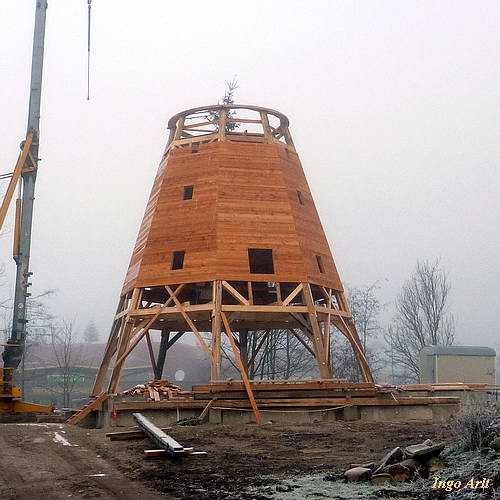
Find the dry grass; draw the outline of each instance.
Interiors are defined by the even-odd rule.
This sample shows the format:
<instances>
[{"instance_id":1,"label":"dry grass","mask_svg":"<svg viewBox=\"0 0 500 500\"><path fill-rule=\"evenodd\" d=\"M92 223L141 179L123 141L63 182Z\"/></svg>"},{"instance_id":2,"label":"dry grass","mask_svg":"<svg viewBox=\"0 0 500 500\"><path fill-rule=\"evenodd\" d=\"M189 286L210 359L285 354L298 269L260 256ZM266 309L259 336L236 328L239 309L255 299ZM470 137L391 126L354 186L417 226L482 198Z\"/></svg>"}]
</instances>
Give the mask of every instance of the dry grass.
<instances>
[{"instance_id":1,"label":"dry grass","mask_svg":"<svg viewBox=\"0 0 500 500\"><path fill-rule=\"evenodd\" d=\"M481 448L488 433L488 428L495 422L498 417L497 411L495 408L485 404L480 405L465 407L460 414L455 417L452 423L452 430L456 440L457 448L466 451L470 451L477 450Z\"/></svg>"}]
</instances>

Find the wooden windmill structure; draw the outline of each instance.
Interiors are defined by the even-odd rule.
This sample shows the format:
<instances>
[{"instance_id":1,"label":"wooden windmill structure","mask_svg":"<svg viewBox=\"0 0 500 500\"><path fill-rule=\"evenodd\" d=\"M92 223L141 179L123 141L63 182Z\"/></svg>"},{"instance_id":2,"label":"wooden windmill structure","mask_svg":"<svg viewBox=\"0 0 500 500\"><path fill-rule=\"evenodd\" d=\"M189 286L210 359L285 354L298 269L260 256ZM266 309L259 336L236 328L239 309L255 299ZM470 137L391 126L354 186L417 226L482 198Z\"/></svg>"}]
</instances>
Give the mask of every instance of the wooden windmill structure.
<instances>
[{"instance_id":1,"label":"wooden windmill structure","mask_svg":"<svg viewBox=\"0 0 500 500\"><path fill-rule=\"evenodd\" d=\"M289 119L277 111L256 106L217 105L187 110L172 117L169 122L170 136L156 176L122 290L118 308L94 387L93 396L116 393L125 359L143 338L147 342L155 377L161 378L167 350L186 332L192 332L211 363L211 378L213 382L221 380L221 347L224 336L228 340L244 381L248 384L245 366L239 354L239 332L278 329L292 331L316 358L321 379L331 379L330 356L330 339L333 325L348 339L356 355L365 383L373 381L352 317L335 264L289 131ZM160 331L161 339L158 355L154 354L151 336L153 331ZM104 385L110 368L112 372L107 390ZM204 340L208 331L211 341Z\"/></svg>"}]
</instances>

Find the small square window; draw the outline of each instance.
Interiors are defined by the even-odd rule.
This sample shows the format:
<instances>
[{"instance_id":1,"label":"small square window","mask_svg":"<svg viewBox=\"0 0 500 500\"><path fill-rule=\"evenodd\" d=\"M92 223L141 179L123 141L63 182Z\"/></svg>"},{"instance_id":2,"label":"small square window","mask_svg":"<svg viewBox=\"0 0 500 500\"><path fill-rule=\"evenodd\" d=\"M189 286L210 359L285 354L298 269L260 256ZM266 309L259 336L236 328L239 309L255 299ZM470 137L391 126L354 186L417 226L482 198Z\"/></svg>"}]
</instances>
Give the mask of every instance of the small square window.
<instances>
[{"instance_id":1,"label":"small square window","mask_svg":"<svg viewBox=\"0 0 500 500\"><path fill-rule=\"evenodd\" d=\"M318 267L320 273L324 274L324 267L322 259L322 257L318 255L316 255L316 259Z\"/></svg>"},{"instance_id":2,"label":"small square window","mask_svg":"<svg viewBox=\"0 0 500 500\"><path fill-rule=\"evenodd\" d=\"M184 186L184 192L183 199L185 200L189 200L193 198L193 196L194 186L192 185L188 186Z\"/></svg>"},{"instance_id":3,"label":"small square window","mask_svg":"<svg viewBox=\"0 0 500 500\"><path fill-rule=\"evenodd\" d=\"M274 274L273 254L271 249L252 249L248 249L250 273L255 274Z\"/></svg>"},{"instance_id":4,"label":"small square window","mask_svg":"<svg viewBox=\"0 0 500 500\"><path fill-rule=\"evenodd\" d=\"M174 251L172 255L171 268L172 270L176 270L183 269L185 251Z\"/></svg>"},{"instance_id":5,"label":"small square window","mask_svg":"<svg viewBox=\"0 0 500 500\"><path fill-rule=\"evenodd\" d=\"M297 196L298 200L301 205L305 205L304 204L303 196L301 191L297 191Z\"/></svg>"}]
</instances>

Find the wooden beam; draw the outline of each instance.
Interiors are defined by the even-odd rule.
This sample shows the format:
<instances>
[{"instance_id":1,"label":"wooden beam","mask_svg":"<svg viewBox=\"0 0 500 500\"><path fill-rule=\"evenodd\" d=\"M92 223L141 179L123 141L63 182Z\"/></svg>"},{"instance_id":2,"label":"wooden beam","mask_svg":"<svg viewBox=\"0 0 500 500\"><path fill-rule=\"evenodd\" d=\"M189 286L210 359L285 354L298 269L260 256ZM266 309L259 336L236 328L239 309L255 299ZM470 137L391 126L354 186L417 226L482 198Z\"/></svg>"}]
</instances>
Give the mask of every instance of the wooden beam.
<instances>
[{"instance_id":1,"label":"wooden beam","mask_svg":"<svg viewBox=\"0 0 500 500\"><path fill-rule=\"evenodd\" d=\"M231 312L245 312L282 313L286 314L290 312L305 313L309 312L307 306L289 306L267 305L222 305L222 311Z\"/></svg>"},{"instance_id":2,"label":"wooden beam","mask_svg":"<svg viewBox=\"0 0 500 500\"><path fill-rule=\"evenodd\" d=\"M356 355L358 359L358 362L362 371L364 382L374 382L373 376L370 369L369 364L364 352L358 335L354 325L352 329L347 324L343 317L340 317L339 319L342 326L338 325L337 326L346 336L350 342Z\"/></svg>"},{"instance_id":3,"label":"wooden beam","mask_svg":"<svg viewBox=\"0 0 500 500\"><path fill-rule=\"evenodd\" d=\"M242 304L245 305L250 305L248 300L238 292L235 288L230 285L227 281L223 280L222 283L223 287L237 300Z\"/></svg>"},{"instance_id":4,"label":"wooden beam","mask_svg":"<svg viewBox=\"0 0 500 500\"><path fill-rule=\"evenodd\" d=\"M299 292L301 292L303 288L303 284L301 282L283 301L282 305L285 306L287 306L296 296Z\"/></svg>"},{"instance_id":5,"label":"wooden beam","mask_svg":"<svg viewBox=\"0 0 500 500\"><path fill-rule=\"evenodd\" d=\"M247 283L249 302L249 304L253 305L253 294L252 283L253 282L249 281Z\"/></svg>"},{"instance_id":6,"label":"wooden beam","mask_svg":"<svg viewBox=\"0 0 500 500\"><path fill-rule=\"evenodd\" d=\"M115 367L119 364L124 362L126 358L130 353L137 345L147 333L149 329L161 312L158 311L157 315L150 319L146 319L142 320L139 324L131 328L128 335L129 339L132 339L130 343L122 353L118 353L118 358L115 363ZM130 323L126 323L126 325L131 325Z\"/></svg>"},{"instance_id":7,"label":"wooden beam","mask_svg":"<svg viewBox=\"0 0 500 500\"><path fill-rule=\"evenodd\" d=\"M118 346L118 335L122 325L122 320L114 320L107 343L102 361L95 379L93 390L91 396L96 398L102 391L102 386L107 375L109 366ZM118 311L122 308L125 302L125 296L122 296L119 301L117 308Z\"/></svg>"},{"instance_id":8,"label":"wooden beam","mask_svg":"<svg viewBox=\"0 0 500 500\"><path fill-rule=\"evenodd\" d=\"M68 424L75 425L88 415L95 410L108 398L108 394L105 392L103 392L96 397L96 398L89 402L76 413L69 418L66 422Z\"/></svg>"},{"instance_id":9,"label":"wooden beam","mask_svg":"<svg viewBox=\"0 0 500 500\"><path fill-rule=\"evenodd\" d=\"M205 407L201 413L198 418L198 420L203 421L207 415L210 409L211 408L215 401L215 400L213 397Z\"/></svg>"},{"instance_id":10,"label":"wooden beam","mask_svg":"<svg viewBox=\"0 0 500 500\"><path fill-rule=\"evenodd\" d=\"M0 208L0 230L1 230L17 185L21 177L21 175L33 141L33 134L29 133L26 138L12 174Z\"/></svg>"},{"instance_id":11,"label":"wooden beam","mask_svg":"<svg viewBox=\"0 0 500 500\"><path fill-rule=\"evenodd\" d=\"M248 398L252 407L255 416L256 422L259 426L262 422L262 420L260 412L257 406L249 380L240 356L239 350L237 349L230 326L225 313L221 312L221 316L224 326L226 334L230 342L233 353L241 374L244 385L247 392Z\"/></svg>"},{"instance_id":12,"label":"wooden beam","mask_svg":"<svg viewBox=\"0 0 500 500\"><path fill-rule=\"evenodd\" d=\"M212 363L213 359L212 353L206 343L202 336L188 315L170 287L166 286L167 291L171 296L179 311L182 316L195 335L197 339L199 344L205 352Z\"/></svg>"},{"instance_id":13,"label":"wooden beam","mask_svg":"<svg viewBox=\"0 0 500 500\"><path fill-rule=\"evenodd\" d=\"M156 366L157 364L155 358L152 344L149 332L149 330L145 333L147 344L150 359L154 375L155 373L156 375Z\"/></svg>"},{"instance_id":14,"label":"wooden beam","mask_svg":"<svg viewBox=\"0 0 500 500\"><path fill-rule=\"evenodd\" d=\"M332 378L331 370L327 362L322 335L320 330L315 308L314 305L314 301L311 289L309 283L303 283L303 294L309 313L309 321L312 328L314 339L314 345L317 361L319 366L320 376L323 378L328 379Z\"/></svg>"}]
</instances>

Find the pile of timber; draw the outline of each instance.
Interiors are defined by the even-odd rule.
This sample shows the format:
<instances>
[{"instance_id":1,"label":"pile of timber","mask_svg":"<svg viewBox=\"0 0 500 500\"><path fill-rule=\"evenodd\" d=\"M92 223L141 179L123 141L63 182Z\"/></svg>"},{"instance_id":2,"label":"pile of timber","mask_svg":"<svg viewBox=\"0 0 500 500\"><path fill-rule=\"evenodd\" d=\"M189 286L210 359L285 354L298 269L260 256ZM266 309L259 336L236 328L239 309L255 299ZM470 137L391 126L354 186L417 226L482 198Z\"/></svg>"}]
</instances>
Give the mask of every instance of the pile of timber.
<instances>
[{"instance_id":1,"label":"pile of timber","mask_svg":"<svg viewBox=\"0 0 500 500\"><path fill-rule=\"evenodd\" d=\"M458 391L463 392L480 392L497 389L494 387L484 383L471 383L456 382L452 383L422 384L390 385L392 384L381 384L376 386L380 393L388 392L411 393L416 393L424 395L424 393L432 394L440 392L454 392Z\"/></svg>"},{"instance_id":2,"label":"pile of timber","mask_svg":"<svg viewBox=\"0 0 500 500\"><path fill-rule=\"evenodd\" d=\"M258 409L329 409L350 406L400 406L450 404L459 404L461 398L452 396L454 390L459 397L458 391L481 389L476 384L430 385L419 384L404 386L382 386L371 383L350 383L340 380L308 380L278 381L249 381ZM141 395L149 395L149 400L129 400L117 401L113 404L116 411L158 409L186 408L203 410L211 401L213 408L251 409L251 405L246 389L242 381L226 381L194 386L192 392L176 391L175 396L163 399L150 393L148 389L139 391ZM445 397L441 391L445 391Z\"/></svg>"},{"instance_id":3,"label":"pile of timber","mask_svg":"<svg viewBox=\"0 0 500 500\"><path fill-rule=\"evenodd\" d=\"M443 443L436 443L428 439L422 443L403 447L396 447L388 453L379 461L365 464L351 464L351 466L344 474L344 478L348 481L370 481L375 484L380 484L396 482L406 482L423 478L428 478L430 474L445 468L445 462L439 457L445 446Z\"/></svg>"},{"instance_id":4,"label":"pile of timber","mask_svg":"<svg viewBox=\"0 0 500 500\"><path fill-rule=\"evenodd\" d=\"M428 395L406 396L397 391L382 390L373 383L349 383L342 381L309 380L307 381L252 381L251 385L254 397L259 408L278 408L295 407L312 408L319 407L326 408L350 406L386 406L409 405L449 404L458 404L458 398L452 397L429 397ZM215 400L214 407L237 408L249 408L250 404L243 383L239 381L233 381L193 386L193 395L195 401Z\"/></svg>"},{"instance_id":5,"label":"pile of timber","mask_svg":"<svg viewBox=\"0 0 500 500\"><path fill-rule=\"evenodd\" d=\"M171 383L167 380L154 380L143 384L139 384L123 392L122 395L135 396L146 396L150 401L173 400L182 400L187 398L189 399L192 395L190 391L185 391L177 385Z\"/></svg>"}]
</instances>

